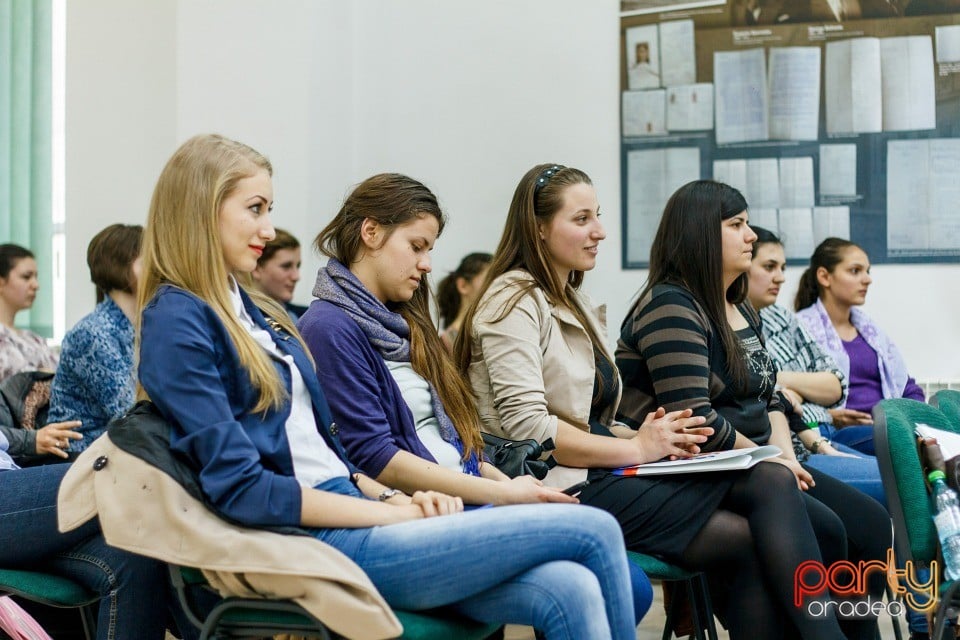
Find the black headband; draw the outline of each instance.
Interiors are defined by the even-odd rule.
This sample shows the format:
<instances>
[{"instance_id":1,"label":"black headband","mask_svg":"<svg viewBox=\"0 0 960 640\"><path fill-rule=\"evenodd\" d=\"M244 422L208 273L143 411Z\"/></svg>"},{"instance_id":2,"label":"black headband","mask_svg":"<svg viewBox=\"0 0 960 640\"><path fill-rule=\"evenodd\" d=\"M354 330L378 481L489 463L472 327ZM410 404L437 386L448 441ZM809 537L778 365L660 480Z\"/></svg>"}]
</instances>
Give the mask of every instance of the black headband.
<instances>
[{"instance_id":1,"label":"black headband","mask_svg":"<svg viewBox=\"0 0 960 640\"><path fill-rule=\"evenodd\" d=\"M539 175L535 183L533 195L534 203L536 203L536 198L540 191L549 181L553 176L565 168L564 166L555 164L543 170Z\"/></svg>"}]
</instances>

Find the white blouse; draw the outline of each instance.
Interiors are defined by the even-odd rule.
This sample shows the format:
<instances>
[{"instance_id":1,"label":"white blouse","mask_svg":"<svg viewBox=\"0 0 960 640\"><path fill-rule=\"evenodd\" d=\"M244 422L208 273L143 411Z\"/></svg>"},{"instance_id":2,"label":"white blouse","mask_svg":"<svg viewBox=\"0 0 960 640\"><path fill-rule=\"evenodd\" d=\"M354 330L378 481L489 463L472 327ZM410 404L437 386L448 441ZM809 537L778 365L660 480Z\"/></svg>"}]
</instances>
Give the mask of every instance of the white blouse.
<instances>
[{"instance_id":1,"label":"white blouse","mask_svg":"<svg viewBox=\"0 0 960 640\"><path fill-rule=\"evenodd\" d=\"M234 309L241 324L261 347L274 357L283 360L290 371L292 387L290 398L291 402L290 414L285 424L285 428L294 468L294 474L301 486L314 487L332 478L350 476L344 464L328 445L318 431L311 398L292 356L283 354L277 347L270 333L255 324L243 305L235 280L231 276L231 296Z\"/></svg>"}]
</instances>

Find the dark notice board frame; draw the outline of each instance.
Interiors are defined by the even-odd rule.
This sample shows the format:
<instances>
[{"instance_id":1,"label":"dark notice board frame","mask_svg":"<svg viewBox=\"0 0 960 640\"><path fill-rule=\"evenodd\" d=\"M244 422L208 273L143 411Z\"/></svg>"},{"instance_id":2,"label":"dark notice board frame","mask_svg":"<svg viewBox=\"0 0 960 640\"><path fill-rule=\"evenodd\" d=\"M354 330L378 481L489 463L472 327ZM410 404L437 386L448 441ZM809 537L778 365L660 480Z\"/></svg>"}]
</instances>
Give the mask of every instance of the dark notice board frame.
<instances>
[{"instance_id":1,"label":"dark notice board frame","mask_svg":"<svg viewBox=\"0 0 960 640\"><path fill-rule=\"evenodd\" d=\"M648 268L648 261L629 261L627 153L639 149L658 149L676 146L700 147L701 178L713 178L713 160L813 156L816 206L849 206L851 239L865 249L874 264L911 264L960 263L960 249L915 256L889 256L887 247L886 182L887 143L893 139L960 138L960 64L935 64L936 130L870 133L838 136L826 134L824 106L825 85L823 48L821 59L821 108L818 141L765 141L717 145L714 131L687 132L647 137L621 137L621 210L622 234L621 261L624 269ZM858 20L841 23L815 23L730 27L728 5L680 11L621 17L621 90L627 90L625 44L625 33L629 27L687 18L694 19L697 69L696 82L713 82L713 52L776 46L821 46L826 42L864 36L875 37L930 35L935 46L934 27L960 24L960 13ZM855 144L857 149L857 196L853 198L822 198L819 194L819 144ZM789 264L806 264L806 260L790 259ZM743 37L748 29L756 33L756 37Z\"/></svg>"}]
</instances>

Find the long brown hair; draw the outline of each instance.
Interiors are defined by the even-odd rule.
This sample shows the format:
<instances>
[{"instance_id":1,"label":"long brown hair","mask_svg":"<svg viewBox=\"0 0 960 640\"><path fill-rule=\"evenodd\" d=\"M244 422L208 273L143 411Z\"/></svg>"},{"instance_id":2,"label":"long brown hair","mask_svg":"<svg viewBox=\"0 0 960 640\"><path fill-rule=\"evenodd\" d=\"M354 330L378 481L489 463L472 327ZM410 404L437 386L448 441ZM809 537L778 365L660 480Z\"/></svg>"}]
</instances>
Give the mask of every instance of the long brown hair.
<instances>
[{"instance_id":1,"label":"long brown hair","mask_svg":"<svg viewBox=\"0 0 960 640\"><path fill-rule=\"evenodd\" d=\"M747 367L742 348L726 318L725 303L740 304L746 299L748 288L748 274L743 272L725 291L723 286L722 221L733 217L748 209L747 201L738 190L725 184L709 180L697 180L680 187L668 200L651 248L650 269L647 283L626 317L631 317L640 301L656 284L667 283L681 286L691 292L719 334L727 355L728 371L736 384L742 387L747 379Z\"/></svg>"},{"instance_id":2,"label":"long brown hair","mask_svg":"<svg viewBox=\"0 0 960 640\"><path fill-rule=\"evenodd\" d=\"M534 288L540 288L551 305L568 307L589 335L596 351L604 354L603 343L583 310L570 293L583 283L584 271L571 270L567 281L562 281L553 267L552 260L540 238L540 224L547 224L564 205L564 193L567 188L579 184L593 185L589 176L579 169L550 164L542 164L533 167L522 177L515 190L501 239L482 287L467 313L461 330L455 344L455 356L461 372L466 374L472 358L471 328L479 304L491 282L508 271L520 269L528 272L534 281L518 287L494 320L498 322L505 318L521 298Z\"/></svg>"},{"instance_id":3,"label":"long brown hair","mask_svg":"<svg viewBox=\"0 0 960 640\"><path fill-rule=\"evenodd\" d=\"M139 341L143 310L161 285L170 284L193 293L211 307L224 325L259 397L253 411L260 412L279 407L287 398L286 389L265 351L242 326L234 313L229 291L228 272L219 235L219 216L223 201L233 193L238 182L263 170L272 176L272 166L264 156L246 145L212 133L190 138L175 152L162 171L153 193L142 243L142 273L139 281L136 326ZM237 280L258 307L295 337L299 336L288 315L277 303L252 288L250 274L234 274ZM145 398L146 392L138 385L138 397Z\"/></svg>"},{"instance_id":4,"label":"long brown hair","mask_svg":"<svg viewBox=\"0 0 960 640\"><path fill-rule=\"evenodd\" d=\"M390 173L372 176L357 186L347 198L334 218L317 236L314 243L317 250L349 267L358 260L364 247L360 231L365 219L371 219L386 230L384 241L399 227L428 215L437 218L440 233L447 222L435 195L424 184L404 175ZM410 329L410 357L413 370L433 385L463 444L463 460L483 449L480 433L480 421L472 391L456 368L440 338L430 313L430 289L428 279L425 273L410 301L388 305L405 319Z\"/></svg>"}]
</instances>

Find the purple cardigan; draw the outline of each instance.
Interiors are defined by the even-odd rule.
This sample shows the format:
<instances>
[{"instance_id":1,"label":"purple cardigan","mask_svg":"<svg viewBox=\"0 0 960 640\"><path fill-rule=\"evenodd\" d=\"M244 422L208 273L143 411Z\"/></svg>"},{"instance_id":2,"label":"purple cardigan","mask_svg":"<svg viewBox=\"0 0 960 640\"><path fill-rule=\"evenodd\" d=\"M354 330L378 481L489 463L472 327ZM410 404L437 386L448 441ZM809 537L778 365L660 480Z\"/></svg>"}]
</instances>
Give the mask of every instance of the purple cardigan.
<instances>
[{"instance_id":1,"label":"purple cardigan","mask_svg":"<svg viewBox=\"0 0 960 640\"><path fill-rule=\"evenodd\" d=\"M298 327L316 363L318 376L335 422L339 427L339 437L350 461L366 474L376 479L398 451L403 450L433 462L437 462L419 439L412 414L383 358L370 344L362 330L342 309L327 301L315 300L299 320Z\"/></svg>"}]
</instances>

